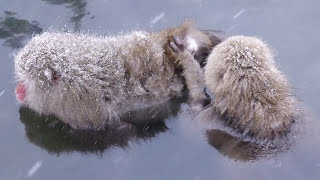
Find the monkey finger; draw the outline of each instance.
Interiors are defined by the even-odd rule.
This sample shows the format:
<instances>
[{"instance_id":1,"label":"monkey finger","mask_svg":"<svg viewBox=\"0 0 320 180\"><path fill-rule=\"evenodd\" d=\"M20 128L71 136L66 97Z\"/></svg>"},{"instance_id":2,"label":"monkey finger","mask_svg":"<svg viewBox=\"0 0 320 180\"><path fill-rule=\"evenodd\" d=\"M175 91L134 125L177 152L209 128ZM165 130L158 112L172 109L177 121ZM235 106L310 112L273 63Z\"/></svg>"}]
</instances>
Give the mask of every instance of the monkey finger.
<instances>
[{"instance_id":1,"label":"monkey finger","mask_svg":"<svg viewBox=\"0 0 320 180\"><path fill-rule=\"evenodd\" d=\"M182 46L183 45L180 39L174 35L173 34L173 38L175 42L178 46Z\"/></svg>"},{"instance_id":2,"label":"monkey finger","mask_svg":"<svg viewBox=\"0 0 320 180\"><path fill-rule=\"evenodd\" d=\"M179 51L179 49L175 43L174 42L170 42L170 46L173 50L175 52Z\"/></svg>"},{"instance_id":3,"label":"monkey finger","mask_svg":"<svg viewBox=\"0 0 320 180\"><path fill-rule=\"evenodd\" d=\"M169 45L166 49L167 53L171 55L175 55L176 53L173 48Z\"/></svg>"}]
</instances>

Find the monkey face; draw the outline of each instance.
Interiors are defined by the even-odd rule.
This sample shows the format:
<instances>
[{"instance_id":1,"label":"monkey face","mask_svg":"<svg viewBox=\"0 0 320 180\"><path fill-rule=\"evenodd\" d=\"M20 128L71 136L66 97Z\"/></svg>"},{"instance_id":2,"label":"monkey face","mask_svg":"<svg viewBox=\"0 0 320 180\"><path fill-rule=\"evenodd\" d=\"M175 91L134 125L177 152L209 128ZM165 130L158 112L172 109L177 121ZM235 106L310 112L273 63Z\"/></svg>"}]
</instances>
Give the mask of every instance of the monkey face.
<instances>
[{"instance_id":1,"label":"monkey face","mask_svg":"<svg viewBox=\"0 0 320 180\"><path fill-rule=\"evenodd\" d=\"M18 66L17 69L17 78L19 82L16 88L16 96L19 101L23 104L29 106L33 109L39 109L41 113L47 112L50 106L48 103L58 96L56 90L60 88L59 85L59 78L60 78L56 72L49 68L45 69L46 70L29 71Z\"/></svg>"},{"instance_id":2,"label":"monkey face","mask_svg":"<svg viewBox=\"0 0 320 180\"><path fill-rule=\"evenodd\" d=\"M19 74L18 72L18 77L19 81L18 85L16 89L16 96L18 100L22 103L27 103L26 99L28 91L30 95L30 90L26 90L28 89L32 89L36 88L32 86L39 86L39 84L35 83L27 72L20 72ZM52 85L54 85L58 83L58 80L60 77L57 72L50 68L47 68L43 73L45 77L46 78L42 78L41 84L42 84L40 89L43 89L43 87L47 87L46 89ZM42 74L40 73L38 73L38 76ZM39 92L41 94L37 94L39 95L44 94ZM44 81L42 80L45 79Z\"/></svg>"},{"instance_id":3,"label":"monkey face","mask_svg":"<svg viewBox=\"0 0 320 180\"><path fill-rule=\"evenodd\" d=\"M20 81L16 90L16 97L22 104L32 109L41 114L49 115L53 114L66 123L70 124L73 128L88 129L92 128L97 129L103 128L106 122L102 120L105 116L103 108L107 106L102 99L100 91L94 91L85 86L77 85L73 82L64 78L47 79L46 81L31 76L26 72L20 72ZM52 75L47 77L53 77Z\"/></svg>"},{"instance_id":4,"label":"monkey face","mask_svg":"<svg viewBox=\"0 0 320 180\"><path fill-rule=\"evenodd\" d=\"M17 88L16 89L16 95L17 99L21 102L24 102L24 100L26 96L26 89L24 84L21 80L18 84Z\"/></svg>"}]
</instances>

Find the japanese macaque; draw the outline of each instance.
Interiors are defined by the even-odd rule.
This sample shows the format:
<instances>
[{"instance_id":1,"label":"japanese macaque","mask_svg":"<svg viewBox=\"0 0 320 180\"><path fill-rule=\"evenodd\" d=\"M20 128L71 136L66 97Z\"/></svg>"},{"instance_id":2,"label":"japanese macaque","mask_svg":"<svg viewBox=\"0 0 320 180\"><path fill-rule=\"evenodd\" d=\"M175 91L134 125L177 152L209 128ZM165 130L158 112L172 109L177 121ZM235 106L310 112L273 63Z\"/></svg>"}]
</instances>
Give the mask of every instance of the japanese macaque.
<instances>
[{"instance_id":1,"label":"japanese macaque","mask_svg":"<svg viewBox=\"0 0 320 180\"><path fill-rule=\"evenodd\" d=\"M122 116L130 116L131 112L152 107L158 108L173 97L181 95L185 85L189 91L189 101L193 107L201 107L209 100L204 91L204 78L200 68L213 46L221 42L221 38L213 31L202 31L194 27L189 23L185 23L177 28L165 29L158 33L153 33L142 31L136 31L128 34L115 36L96 36L87 34L64 32L45 32L32 38L24 48L15 56L15 72L18 83L16 90L17 99L25 105L41 114L48 115L53 115L76 129L89 129L100 130L108 126L116 126L122 123ZM169 43L175 34L186 45L186 49L196 58L177 58L172 53ZM128 120L138 124L141 120Z\"/></svg>"},{"instance_id":2,"label":"japanese macaque","mask_svg":"<svg viewBox=\"0 0 320 180\"><path fill-rule=\"evenodd\" d=\"M213 106L225 121L229 125L239 132L250 135L259 139L271 139L282 136L288 132L297 114L296 103L296 99L292 93L292 89L290 83L283 73L279 71L274 60L274 56L271 49L263 42L259 39L254 37L236 36L227 39L215 47L207 60L207 64L205 68L205 79L208 89L214 94L215 98Z\"/></svg>"},{"instance_id":3,"label":"japanese macaque","mask_svg":"<svg viewBox=\"0 0 320 180\"><path fill-rule=\"evenodd\" d=\"M213 105L208 109L215 112L230 126L238 132L250 135L259 139L272 139L286 134L297 115L296 100L292 93L292 88L287 78L279 71L273 58L273 54L270 48L259 39L253 37L235 36L227 39L214 47L206 62L205 71L205 83L208 89L214 94L215 98ZM171 42L177 59L183 62L191 62L193 58L187 50L184 50L184 44L177 38ZM203 82L198 80L193 82L188 86L191 93L199 94L199 89L195 86L203 87ZM189 70L186 65L185 71L188 72L185 76L193 76L197 77L196 69Z\"/></svg>"}]
</instances>

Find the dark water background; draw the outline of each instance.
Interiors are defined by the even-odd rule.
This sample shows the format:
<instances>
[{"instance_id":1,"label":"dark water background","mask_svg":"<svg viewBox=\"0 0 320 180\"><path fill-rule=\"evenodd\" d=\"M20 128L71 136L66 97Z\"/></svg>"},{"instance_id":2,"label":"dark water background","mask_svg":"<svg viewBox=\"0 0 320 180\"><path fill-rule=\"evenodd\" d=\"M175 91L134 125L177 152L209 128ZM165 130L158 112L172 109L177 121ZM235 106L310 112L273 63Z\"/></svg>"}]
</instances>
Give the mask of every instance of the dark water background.
<instances>
[{"instance_id":1,"label":"dark water background","mask_svg":"<svg viewBox=\"0 0 320 180\"><path fill-rule=\"evenodd\" d=\"M115 0L0 0L0 140L0 180L31 179L152 179L295 179L320 180L320 124L319 120L320 110L320 61L319 44L320 21L319 0L266 0L262 1L250 0L217 1L201 0L143 0L139 1ZM228 35L244 34L262 37L276 50L277 60L281 70L288 76L294 86L297 96L303 101L306 114L302 136L290 150L271 158L262 158L247 162L231 155L236 153L221 150L221 146L212 143L199 123L190 120L185 105L165 126L145 127L127 132L118 136L108 134L80 133L72 133L66 128L50 117L40 117L27 109L19 107L14 94L15 83L13 74L14 68L13 58L15 54L32 35L48 29L69 29L100 34L112 34L140 29L155 31L180 24L185 18L193 18L197 26L204 29L217 29L226 31ZM219 134L227 141L233 142L228 135ZM82 143L81 138L90 140L88 144ZM244 143L241 148L250 149Z\"/></svg>"}]
</instances>

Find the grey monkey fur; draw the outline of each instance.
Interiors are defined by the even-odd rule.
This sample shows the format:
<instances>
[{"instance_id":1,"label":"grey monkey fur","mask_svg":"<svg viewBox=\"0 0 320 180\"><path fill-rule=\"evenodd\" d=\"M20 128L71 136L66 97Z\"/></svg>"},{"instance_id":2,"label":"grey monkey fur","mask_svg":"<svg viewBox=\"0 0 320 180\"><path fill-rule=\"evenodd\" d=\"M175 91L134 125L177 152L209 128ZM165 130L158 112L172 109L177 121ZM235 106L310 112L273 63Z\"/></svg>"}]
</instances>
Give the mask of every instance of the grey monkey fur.
<instances>
[{"instance_id":1,"label":"grey monkey fur","mask_svg":"<svg viewBox=\"0 0 320 180\"><path fill-rule=\"evenodd\" d=\"M177 70L188 63L193 65L200 71L200 65L193 58L193 62L186 62L180 58L178 62L171 58L166 49L170 36L175 33L184 40L190 34L200 35L200 31L187 24L180 27L164 30L159 33L153 33L138 31L124 35L104 37L85 34L54 32L46 32L33 38L15 57L15 72L17 80L23 83L27 93L22 103L41 114L54 115L64 122L77 129L102 129L107 125L112 126L120 124L121 115L130 111L158 105L168 100L172 97L180 95L186 82L199 79L203 80L203 76L181 76ZM212 44L206 38L197 38L199 47L191 47L190 51L197 52L198 48L204 46L208 49L212 49ZM198 94L191 93L190 99L206 99L202 89ZM201 39L208 44L201 42Z\"/></svg>"},{"instance_id":2,"label":"grey monkey fur","mask_svg":"<svg viewBox=\"0 0 320 180\"><path fill-rule=\"evenodd\" d=\"M296 104L296 100L293 95L291 86L287 78L279 71L273 58L273 54L270 48L258 38L241 36L235 36L227 39L215 47L207 60L207 64L205 68L205 80L208 88L215 95L215 99L213 106L226 121L230 125L236 130L253 136L257 138L273 138L285 134L289 129L297 114Z\"/></svg>"}]
</instances>

